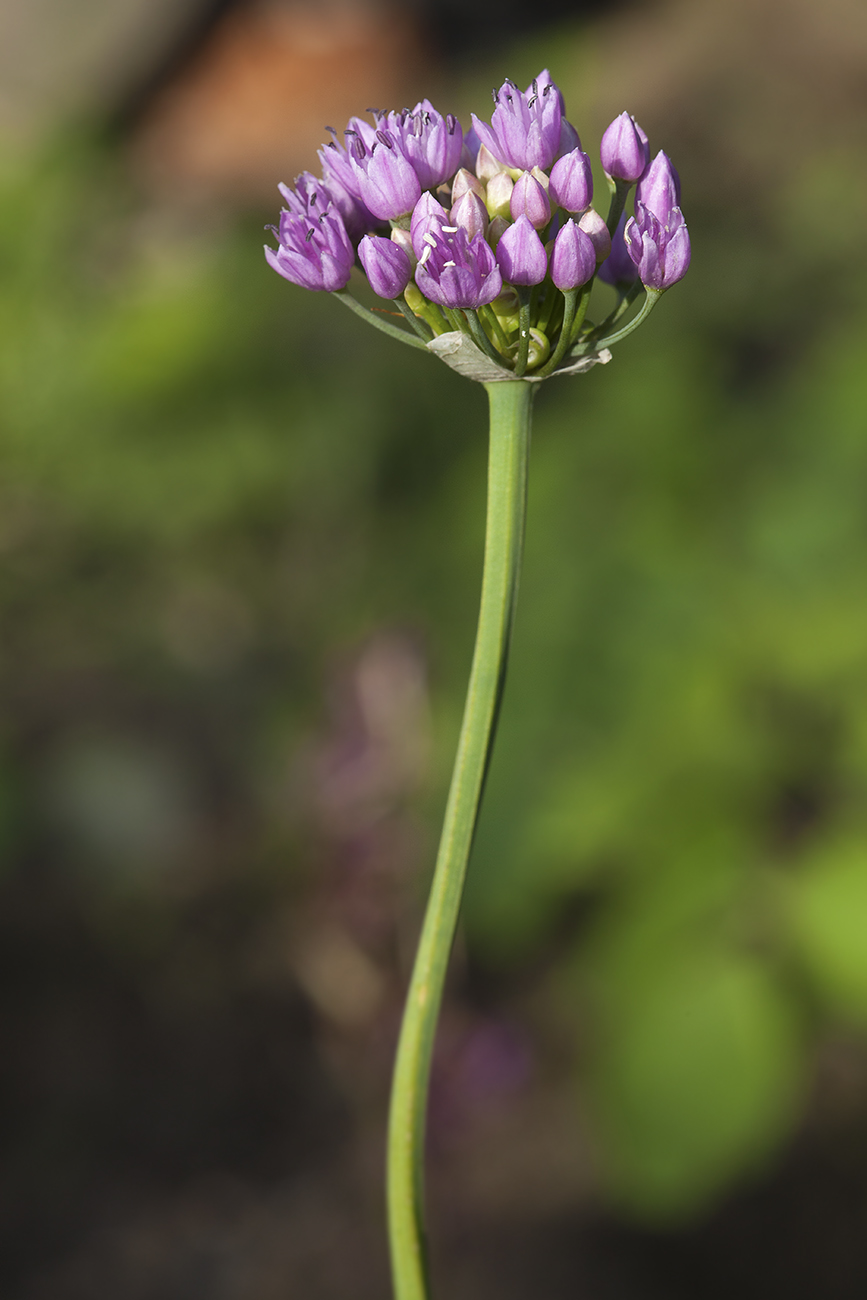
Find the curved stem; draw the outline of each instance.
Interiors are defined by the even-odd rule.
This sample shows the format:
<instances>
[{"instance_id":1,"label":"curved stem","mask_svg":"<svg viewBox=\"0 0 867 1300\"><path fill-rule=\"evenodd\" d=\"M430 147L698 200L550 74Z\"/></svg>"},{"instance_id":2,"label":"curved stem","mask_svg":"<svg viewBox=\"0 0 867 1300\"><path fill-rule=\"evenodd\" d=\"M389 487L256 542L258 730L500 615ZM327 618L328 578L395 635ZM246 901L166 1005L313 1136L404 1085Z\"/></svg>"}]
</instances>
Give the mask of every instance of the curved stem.
<instances>
[{"instance_id":1,"label":"curved stem","mask_svg":"<svg viewBox=\"0 0 867 1300\"><path fill-rule=\"evenodd\" d=\"M331 296L342 302L352 311L383 332L406 343L411 346L427 350L426 345L421 339L410 334L400 327L386 321L363 306L345 290L333 292Z\"/></svg>"},{"instance_id":2,"label":"curved stem","mask_svg":"<svg viewBox=\"0 0 867 1300\"><path fill-rule=\"evenodd\" d=\"M661 297L663 292L646 286L646 296L640 310L629 323L613 334L594 341L593 347L600 350L619 342L630 334L642 324Z\"/></svg>"},{"instance_id":3,"label":"curved stem","mask_svg":"<svg viewBox=\"0 0 867 1300\"><path fill-rule=\"evenodd\" d=\"M448 962L458 919L467 863L474 835L503 689L523 544L531 412L536 385L518 381L487 383L490 408L490 436L487 519L481 605L469 686L437 860L402 1023L393 1080L388 1139L388 1217L395 1300L429 1300L423 1206L424 1143L431 1057Z\"/></svg>"}]
</instances>

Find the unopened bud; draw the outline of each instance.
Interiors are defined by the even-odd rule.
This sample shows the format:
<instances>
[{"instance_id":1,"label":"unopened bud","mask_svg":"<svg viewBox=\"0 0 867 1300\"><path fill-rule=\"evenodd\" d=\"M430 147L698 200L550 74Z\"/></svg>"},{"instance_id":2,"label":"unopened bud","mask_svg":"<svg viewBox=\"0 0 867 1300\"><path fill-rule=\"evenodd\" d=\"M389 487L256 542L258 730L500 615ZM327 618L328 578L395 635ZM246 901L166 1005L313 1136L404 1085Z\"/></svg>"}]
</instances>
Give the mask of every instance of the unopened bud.
<instances>
[{"instance_id":1,"label":"unopened bud","mask_svg":"<svg viewBox=\"0 0 867 1300\"><path fill-rule=\"evenodd\" d=\"M489 214L493 218L498 216L508 218L510 214L510 201L514 183L508 173L500 171L488 181L486 189L486 204Z\"/></svg>"},{"instance_id":2,"label":"unopened bud","mask_svg":"<svg viewBox=\"0 0 867 1300\"><path fill-rule=\"evenodd\" d=\"M625 110L608 127L603 135L601 143L601 159L605 172L613 179L633 183L640 178L649 161L649 148L646 134L630 115Z\"/></svg>"},{"instance_id":3,"label":"unopened bud","mask_svg":"<svg viewBox=\"0 0 867 1300\"><path fill-rule=\"evenodd\" d=\"M485 235L488 227L488 214L484 201L474 192L467 190L451 209L449 215L451 225L463 227L470 238L477 234Z\"/></svg>"},{"instance_id":4,"label":"unopened bud","mask_svg":"<svg viewBox=\"0 0 867 1300\"><path fill-rule=\"evenodd\" d=\"M512 223L505 218L497 216L490 222L487 232L487 239L491 247L495 250L500 239Z\"/></svg>"},{"instance_id":5,"label":"unopened bud","mask_svg":"<svg viewBox=\"0 0 867 1300\"><path fill-rule=\"evenodd\" d=\"M540 366L547 360L550 353L550 343L546 335L535 327L531 327L528 355L527 369L531 370Z\"/></svg>"},{"instance_id":6,"label":"unopened bud","mask_svg":"<svg viewBox=\"0 0 867 1300\"><path fill-rule=\"evenodd\" d=\"M485 195L485 184L465 168L461 168L455 175L451 191L451 202L452 206L468 192L473 192L484 201Z\"/></svg>"},{"instance_id":7,"label":"unopened bud","mask_svg":"<svg viewBox=\"0 0 867 1300\"><path fill-rule=\"evenodd\" d=\"M551 216L551 208L546 189L530 172L524 172L515 184L510 197L510 213L514 221L522 215L527 217L534 229L541 230L549 223Z\"/></svg>"},{"instance_id":8,"label":"unopened bud","mask_svg":"<svg viewBox=\"0 0 867 1300\"><path fill-rule=\"evenodd\" d=\"M494 176L507 170L504 164L498 161L485 145L481 143L476 160L476 176L484 182L490 181Z\"/></svg>"},{"instance_id":9,"label":"unopened bud","mask_svg":"<svg viewBox=\"0 0 867 1300\"><path fill-rule=\"evenodd\" d=\"M589 157L578 148L562 157L554 164L551 172L549 193L552 199L567 212L574 213L583 212L591 201L593 190L592 172Z\"/></svg>"},{"instance_id":10,"label":"unopened bud","mask_svg":"<svg viewBox=\"0 0 867 1300\"><path fill-rule=\"evenodd\" d=\"M595 209L590 208L579 218L578 227L588 235L595 248L597 265L605 261L611 252L611 237L605 220Z\"/></svg>"},{"instance_id":11,"label":"unopened bud","mask_svg":"<svg viewBox=\"0 0 867 1300\"><path fill-rule=\"evenodd\" d=\"M410 260L411 265L414 269L417 261L417 258L414 250L410 231L398 227L394 227L391 232L391 240L406 253Z\"/></svg>"}]
</instances>

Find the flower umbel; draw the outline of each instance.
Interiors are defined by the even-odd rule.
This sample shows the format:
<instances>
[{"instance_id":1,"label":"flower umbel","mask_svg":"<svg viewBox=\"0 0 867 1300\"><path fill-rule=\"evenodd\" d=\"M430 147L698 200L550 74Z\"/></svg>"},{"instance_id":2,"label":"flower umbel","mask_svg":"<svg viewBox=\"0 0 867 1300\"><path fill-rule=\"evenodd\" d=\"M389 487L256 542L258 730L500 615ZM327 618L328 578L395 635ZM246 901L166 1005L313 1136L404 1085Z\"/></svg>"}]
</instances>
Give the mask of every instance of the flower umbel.
<instances>
[{"instance_id":1,"label":"flower umbel","mask_svg":"<svg viewBox=\"0 0 867 1300\"><path fill-rule=\"evenodd\" d=\"M490 123L473 116L468 133L453 115L440 113L427 98L403 111L372 111L372 121L357 116L319 152L322 178L306 172L280 188L285 205L276 230L278 249L265 249L268 261L283 277L309 289L334 292L373 324L417 347L430 346L444 359L475 379L536 379L586 368L642 321L661 293L682 278L689 266L690 240L680 205L680 178L666 153L659 151L651 162L647 135L628 112L621 113L604 131L599 156L614 193L607 220L592 208L593 182L590 159L565 112L564 97L546 69L523 92L508 78L495 93ZM347 290L354 266L363 271L375 295L394 302L413 329L390 323L384 310L369 312ZM586 313L596 279L615 287L621 302L597 327ZM461 366L437 340L445 335L460 340ZM623 325L643 285L646 303Z\"/></svg>"}]
</instances>

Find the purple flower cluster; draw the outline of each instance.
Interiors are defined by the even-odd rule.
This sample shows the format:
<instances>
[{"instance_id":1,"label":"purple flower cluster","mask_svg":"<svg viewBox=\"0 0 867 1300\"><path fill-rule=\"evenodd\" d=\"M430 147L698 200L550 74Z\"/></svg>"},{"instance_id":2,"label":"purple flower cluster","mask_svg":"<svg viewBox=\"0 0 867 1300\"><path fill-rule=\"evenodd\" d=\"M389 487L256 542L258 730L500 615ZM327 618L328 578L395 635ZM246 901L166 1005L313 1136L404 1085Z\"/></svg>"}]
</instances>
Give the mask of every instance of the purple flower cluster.
<instances>
[{"instance_id":1,"label":"purple flower cluster","mask_svg":"<svg viewBox=\"0 0 867 1300\"><path fill-rule=\"evenodd\" d=\"M280 185L285 204L276 230L278 249L265 248L269 264L287 279L306 288L331 292L344 290L359 263L376 295L406 304L434 335L463 325L462 313L488 309L479 320L507 364L517 349L517 303L533 302L533 330L555 338L564 318L563 297L591 284L596 275L623 288L638 277L649 290L662 291L683 277L689 264L689 237L680 206L680 180L665 153L651 160L647 135L626 111L604 131L600 153L602 165L622 204L629 189L636 184L634 216L625 215L611 239L606 221L594 210L591 162L566 114L562 94L546 69L523 92L509 79L495 93L490 124L474 116L466 134L454 116L440 114L427 99L401 112L373 112L373 122L352 117L340 141L337 135L319 151L322 179L303 172L292 188Z\"/></svg>"}]
</instances>

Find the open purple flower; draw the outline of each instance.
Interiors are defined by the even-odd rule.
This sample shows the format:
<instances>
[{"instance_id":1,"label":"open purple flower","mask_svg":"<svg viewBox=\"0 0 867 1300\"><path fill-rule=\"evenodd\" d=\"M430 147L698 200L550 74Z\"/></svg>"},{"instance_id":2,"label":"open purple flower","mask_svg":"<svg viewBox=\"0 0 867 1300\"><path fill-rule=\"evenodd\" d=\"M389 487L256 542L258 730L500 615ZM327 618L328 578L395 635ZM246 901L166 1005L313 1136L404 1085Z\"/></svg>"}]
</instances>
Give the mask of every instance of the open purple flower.
<instances>
[{"instance_id":1,"label":"open purple flower","mask_svg":"<svg viewBox=\"0 0 867 1300\"><path fill-rule=\"evenodd\" d=\"M509 78L494 95L495 107L490 125L482 122L473 114L473 126L479 139L496 159L511 167L529 171L535 166L548 169L560 150L563 111L561 92L545 70L523 94Z\"/></svg>"},{"instance_id":2,"label":"open purple flower","mask_svg":"<svg viewBox=\"0 0 867 1300\"><path fill-rule=\"evenodd\" d=\"M347 129L349 158L362 201L374 216L385 220L404 216L412 211L422 192L422 188L413 165L405 156L398 142L388 130L377 129L370 145L363 137L368 134L353 127Z\"/></svg>"},{"instance_id":3,"label":"open purple flower","mask_svg":"<svg viewBox=\"0 0 867 1300\"><path fill-rule=\"evenodd\" d=\"M339 213L332 206L313 219L290 211L282 211L278 231L279 246L276 251L265 245L266 259L275 271L288 280L310 290L333 292L344 288L349 280L354 261L354 251Z\"/></svg>"},{"instance_id":4,"label":"open purple flower","mask_svg":"<svg viewBox=\"0 0 867 1300\"><path fill-rule=\"evenodd\" d=\"M318 155L322 166L324 183L343 219L350 238L356 239L366 232L376 229L381 223L369 210L361 199L359 187L347 151L335 138L320 150Z\"/></svg>"},{"instance_id":5,"label":"open purple flower","mask_svg":"<svg viewBox=\"0 0 867 1300\"><path fill-rule=\"evenodd\" d=\"M690 263L691 247L687 228L680 207L671 208L667 222L663 223L641 203L636 202L636 218L629 220L625 228L624 239L628 254L637 270L641 282L647 287L661 291L670 287L685 275Z\"/></svg>"},{"instance_id":6,"label":"open purple flower","mask_svg":"<svg viewBox=\"0 0 867 1300\"><path fill-rule=\"evenodd\" d=\"M399 113L390 113L382 122L383 127L396 139L401 150L414 169L422 190L432 189L453 176L460 166L464 139L461 125L452 114L442 116L426 98L411 111L405 109Z\"/></svg>"},{"instance_id":7,"label":"open purple flower","mask_svg":"<svg viewBox=\"0 0 867 1300\"><path fill-rule=\"evenodd\" d=\"M424 192L412 212L410 229L412 244L417 259L421 257L425 246L423 238L428 230L435 230L445 225L456 223L449 221L449 215L444 207L430 193Z\"/></svg>"},{"instance_id":8,"label":"open purple flower","mask_svg":"<svg viewBox=\"0 0 867 1300\"><path fill-rule=\"evenodd\" d=\"M416 285L429 300L452 309L474 309L491 302L502 291L502 278L493 253L483 236L479 235L469 238L465 230L459 227L441 227L433 222L423 237L423 249L415 274Z\"/></svg>"}]
</instances>

